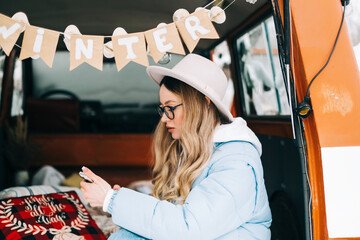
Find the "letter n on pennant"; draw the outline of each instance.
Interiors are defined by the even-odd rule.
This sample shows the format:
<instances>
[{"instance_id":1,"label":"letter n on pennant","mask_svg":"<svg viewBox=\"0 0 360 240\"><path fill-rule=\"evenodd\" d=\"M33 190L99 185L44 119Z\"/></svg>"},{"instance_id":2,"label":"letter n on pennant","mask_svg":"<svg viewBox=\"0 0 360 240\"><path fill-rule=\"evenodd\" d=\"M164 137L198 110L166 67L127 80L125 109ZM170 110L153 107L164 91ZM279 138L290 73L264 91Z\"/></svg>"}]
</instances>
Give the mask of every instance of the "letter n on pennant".
<instances>
[{"instance_id":1,"label":"letter n on pennant","mask_svg":"<svg viewBox=\"0 0 360 240\"><path fill-rule=\"evenodd\" d=\"M215 39L219 38L219 36L209 17L207 13L203 8L191 14L187 17L175 22L180 34L184 41L189 51L192 52L201 38L206 39Z\"/></svg>"},{"instance_id":2,"label":"letter n on pennant","mask_svg":"<svg viewBox=\"0 0 360 240\"><path fill-rule=\"evenodd\" d=\"M18 22L2 14L0 14L0 45L3 49L6 55L9 56L10 53L18 38L21 33L24 26L24 23Z\"/></svg>"},{"instance_id":3,"label":"letter n on pennant","mask_svg":"<svg viewBox=\"0 0 360 240\"><path fill-rule=\"evenodd\" d=\"M86 62L90 65L102 71L103 63L103 54L104 36L76 35L71 35L70 42L70 71L72 70L84 62Z\"/></svg>"}]
</instances>

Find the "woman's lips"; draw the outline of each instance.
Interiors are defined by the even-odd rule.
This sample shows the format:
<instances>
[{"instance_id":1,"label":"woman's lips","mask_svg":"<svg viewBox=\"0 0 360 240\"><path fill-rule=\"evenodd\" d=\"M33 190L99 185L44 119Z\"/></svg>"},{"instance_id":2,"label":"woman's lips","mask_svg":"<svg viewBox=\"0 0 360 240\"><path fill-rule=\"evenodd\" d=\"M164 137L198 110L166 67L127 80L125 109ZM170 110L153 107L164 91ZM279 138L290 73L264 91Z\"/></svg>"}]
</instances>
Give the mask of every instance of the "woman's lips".
<instances>
[{"instance_id":1,"label":"woman's lips","mask_svg":"<svg viewBox=\"0 0 360 240\"><path fill-rule=\"evenodd\" d=\"M176 129L172 127L167 127L169 132L172 132Z\"/></svg>"}]
</instances>

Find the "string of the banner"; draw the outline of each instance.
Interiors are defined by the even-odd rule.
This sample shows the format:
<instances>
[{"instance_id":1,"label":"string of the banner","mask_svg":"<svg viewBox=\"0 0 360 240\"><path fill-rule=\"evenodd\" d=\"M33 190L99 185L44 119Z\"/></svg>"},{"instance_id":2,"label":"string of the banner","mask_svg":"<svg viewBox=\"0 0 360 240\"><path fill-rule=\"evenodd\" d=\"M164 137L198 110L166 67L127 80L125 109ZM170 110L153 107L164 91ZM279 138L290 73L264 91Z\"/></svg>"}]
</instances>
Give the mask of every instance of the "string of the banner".
<instances>
[{"instance_id":1,"label":"string of the banner","mask_svg":"<svg viewBox=\"0 0 360 240\"><path fill-rule=\"evenodd\" d=\"M218 0L214 0L212 1L203 7L206 8ZM236 0L233 0L231 3L226 6L223 10L225 11L229 6L233 4ZM218 6L223 2L225 1L223 0L220 1L220 2L215 5Z\"/></svg>"},{"instance_id":2,"label":"string of the banner","mask_svg":"<svg viewBox=\"0 0 360 240\"><path fill-rule=\"evenodd\" d=\"M226 6L223 10L225 12L226 9L233 4L236 0L233 0L231 3ZM221 12L218 13L214 16L213 16L211 20L217 17L223 13ZM224 0L222 0L215 6L219 6ZM215 0L213 1L204 7L206 8L207 6L215 1L217 0Z\"/></svg>"},{"instance_id":3,"label":"string of the banner","mask_svg":"<svg viewBox=\"0 0 360 240\"><path fill-rule=\"evenodd\" d=\"M223 10L224 11L237 0L233 0L231 3L226 6ZM205 6L203 7L206 8L212 4L213 3L217 1L218 0L214 0L212 1L208 4ZM111 35L110 35L103 36L106 38L110 38L114 36ZM220 5L224 0L221 0L216 6ZM64 36L64 33L59 31L55 31L57 32L61 33L59 34L62 35ZM217 17L220 14L222 13L219 13L213 17L213 18Z\"/></svg>"},{"instance_id":4,"label":"string of the banner","mask_svg":"<svg viewBox=\"0 0 360 240\"><path fill-rule=\"evenodd\" d=\"M234 0L226 6L223 10L225 13L225 10L233 4L236 0ZM212 1L205 6L203 7L206 8L218 0L214 0ZM64 33L63 32L52 30L54 31L59 33L59 34L64 36ZM23 48L17 44L14 45L20 49ZM220 5L224 0L221 0L216 6ZM104 38L110 38L114 36L112 36L104 36ZM221 14L221 12L219 13L212 18L214 18ZM0 50L0 53L4 52L3 51L2 47Z\"/></svg>"},{"instance_id":5,"label":"string of the banner","mask_svg":"<svg viewBox=\"0 0 360 240\"><path fill-rule=\"evenodd\" d=\"M214 0L212 1L203 7L206 8L218 0ZM223 0L219 3L218 2L218 6L222 1L223 3Z\"/></svg>"},{"instance_id":6,"label":"string of the banner","mask_svg":"<svg viewBox=\"0 0 360 240\"><path fill-rule=\"evenodd\" d=\"M233 4L236 0L233 0L231 3L226 6L223 10L225 12L226 9Z\"/></svg>"},{"instance_id":7,"label":"string of the banner","mask_svg":"<svg viewBox=\"0 0 360 240\"><path fill-rule=\"evenodd\" d=\"M212 1L203 7L203 8L207 9L206 8L218 0L214 0ZM226 9L236 1L237 0L233 0L231 3L226 6L223 10L225 12ZM114 36L111 35L106 35L102 37L106 38L110 38ZM220 11L217 15L213 16L213 18L215 18L221 14L221 13ZM215 6L219 6L224 0L222 0ZM63 32L55 31L57 32L61 33L59 34L62 35L64 36L64 33Z\"/></svg>"}]
</instances>

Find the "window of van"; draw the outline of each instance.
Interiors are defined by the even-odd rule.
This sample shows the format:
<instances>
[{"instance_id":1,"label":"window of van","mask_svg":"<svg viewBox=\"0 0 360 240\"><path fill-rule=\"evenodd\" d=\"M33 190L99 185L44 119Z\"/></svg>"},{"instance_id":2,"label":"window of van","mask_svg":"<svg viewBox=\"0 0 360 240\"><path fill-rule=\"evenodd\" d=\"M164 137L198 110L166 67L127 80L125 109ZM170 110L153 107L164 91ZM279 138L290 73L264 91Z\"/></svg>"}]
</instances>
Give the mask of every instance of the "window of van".
<instances>
[{"instance_id":1,"label":"window of van","mask_svg":"<svg viewBox=\"0 0 360 240\"><path fill-rule=\"evenodd\" d=\"M275 28L273 19L271 16L241 35L236 40L236 51L238 59L237 67L240 81L240 87L243 94L243 111L245 116L265 116L290 115L290 110L287 97L287 93L285 88L279 60Z\"/></svg>"},{"instance_id":2,"label":"window of van","mask_svg":"<svg viewBox=\"0 0 360 240\"><path fill-rule=\"evenodd\" d=\"M12 99L11 110L11 114L12 118L14 116L23 115L23 91L22 62L17 58L16 57L15 62L13 76L13 90ZM0 92L1 94L2 87L2 83L4 75L4 71L5 59L6 58L5 54L0 47ZM1 97L0 99L0 106L1 104Z\"/></svg>"},{"instance_id":3,"label":"window of van","mask_svg":"<svg viewBox=\"0 0 360 240\"><path fill-rule=\"evenodd\" d=\"M228 45L226 41L223 41L217 45L216 46L211 52L212 59L224 72L228 80L228 84L227 87L223 101L224 103L229 109L231 111L233 106L234 96L234 84L232 79L230 67L231 63L231 58L229 49Z\"/></svg>"},{"instance_id":4,"label":"window of van","mask_svg":"<svg viewBox=\"0 0 360 240\"><path fill-rule=\"evenodd\" d=\"M2 84L4 72L5 55L2 51L1 47L0 49L0 93L2 93ZM0 107L1 105L1 96L0 98Z\"/></svg>"},{"instance_id":5,"label":"window of van","mask_svg":"<svg viewBox=\"0 0 360 240\"><path fill-rule=\"evenodd\" d=\"M13 77L13 92L12 99L11 112L11 116L16 116L23 115L23 98L24 94L23 89L23 72L22 61L17 58L16 57L15 63Z\"/></svg>"},{"instance_id":6,"label":"window of van","mask_svg":"<svg viewBox=\"0 0 360 240\"><path fill-rule=\"evenodd\" d=\"M65 51L61 51L56 53L52 68L49 68L42 60L32 60L32 97L39 99L53 99L66 98L75 99L79 101L80 132L101 133L149 133L153 131L159 118L156 108L159 104L158 93L159 87L148 77L144 66L131 62L118 72L114 61L105 59L102 72L86 64L83 64L69 72L69 52ZM175 54L171 54L171 61L161 66L171 67L179 61L182 57ZM150 57L149 64L153 65L155 64Z\"/></svg>"},{"instance_id":7,"label":"window of van","mask_svg":"<svg viewBox=\"0 0 360 240\"><path fill-rule=\"evenodd\" d=\"M346 10L346 16L345 14L347 26L349 31L353 47L359 70L360 72L360 23L359 19L360 11L360 1L350 1L350 3Z\"/></svg>"}]
</instances>

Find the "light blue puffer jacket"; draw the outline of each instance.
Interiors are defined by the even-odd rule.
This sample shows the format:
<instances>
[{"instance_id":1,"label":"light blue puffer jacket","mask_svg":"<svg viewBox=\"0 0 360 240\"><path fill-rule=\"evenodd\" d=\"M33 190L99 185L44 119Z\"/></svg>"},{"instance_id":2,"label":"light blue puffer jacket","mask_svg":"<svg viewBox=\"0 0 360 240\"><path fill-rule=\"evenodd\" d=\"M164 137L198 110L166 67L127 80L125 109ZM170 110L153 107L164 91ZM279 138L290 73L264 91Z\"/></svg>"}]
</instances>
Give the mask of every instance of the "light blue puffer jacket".
<instances>
[{"instance_id":1,"label":"light blue puffer jacket","mask_svg":"<svg viewBox=\"0 0 360 240\"><path fill-rule=\"evenodd\" d=\"M233 123L219 126L214 135L215 146L212 159L192 185L192 189L183 205L178 205L165 201L161 201L153 197L124 188L114 192L111 198L108 210L112 215L114 223L124 228L110 236L110 239L146 239L173 240L210 239L233 240L239 239L243 240L258 239L265 240L270 239L270 233L271 215L264 183L262 166L260 158L261 152L261 145L255 135L246 125L245 121L237 117Z\"/></svg>"}]
</instances>

